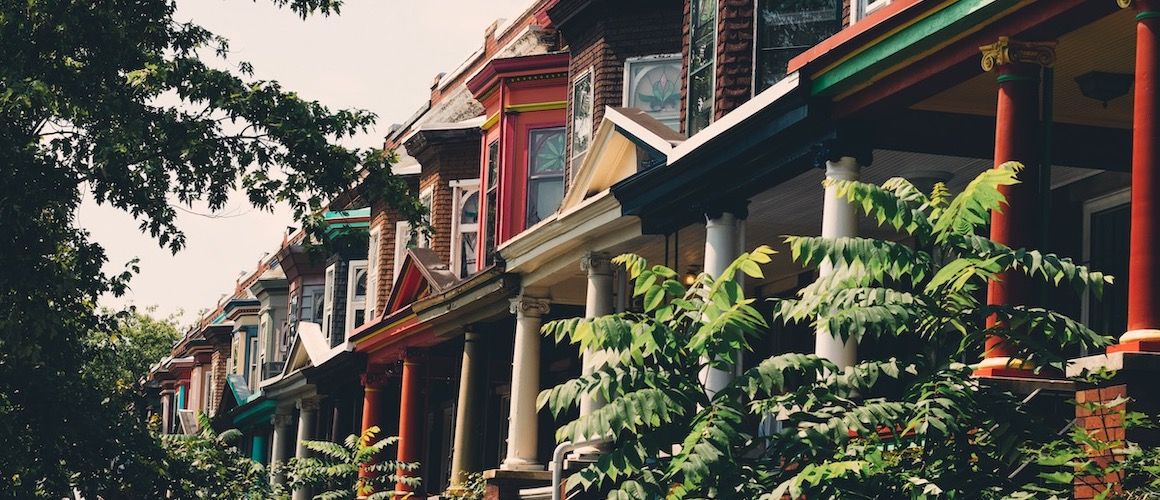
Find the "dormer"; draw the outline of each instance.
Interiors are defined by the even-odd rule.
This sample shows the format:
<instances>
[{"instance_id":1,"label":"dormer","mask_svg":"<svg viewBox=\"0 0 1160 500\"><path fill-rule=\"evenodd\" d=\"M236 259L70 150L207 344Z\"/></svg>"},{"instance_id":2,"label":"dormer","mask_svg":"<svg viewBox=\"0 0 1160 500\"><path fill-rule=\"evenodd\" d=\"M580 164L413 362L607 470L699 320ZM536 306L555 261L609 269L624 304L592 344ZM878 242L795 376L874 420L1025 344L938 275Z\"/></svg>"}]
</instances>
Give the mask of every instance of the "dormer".
<instances>
[{"instance_id":1,"label":"dormer","mask_svg":"<svg viewBox=\"0 0 1160 500\"><path fill-rule=\"evenodd\" d=\"M495 250L497 246L554 213L558 207L564 191L565 129L569 54L565 53L545 54L492 60L467 82L468 88L484 106L486 119L481 127L483 131L480 172L482 203L480 230L484 233L478 256L478 270L495 264Z\"/></svg>"}]
</instances>

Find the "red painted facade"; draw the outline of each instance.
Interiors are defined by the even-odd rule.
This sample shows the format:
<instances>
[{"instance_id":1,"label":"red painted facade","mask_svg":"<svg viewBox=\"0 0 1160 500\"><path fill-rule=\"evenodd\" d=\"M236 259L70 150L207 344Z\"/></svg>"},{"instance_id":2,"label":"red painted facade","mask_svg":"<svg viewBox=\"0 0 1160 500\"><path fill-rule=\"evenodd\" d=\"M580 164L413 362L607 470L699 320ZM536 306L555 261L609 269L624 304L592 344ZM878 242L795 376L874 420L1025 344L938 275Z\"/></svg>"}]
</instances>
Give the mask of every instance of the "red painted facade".
<instances>
[{"instance_id":1,"label":"red painted facade","mask_svg":"<svg viewBox=\"0 0 1160 500\"><path fill-rule=\"evenodd\" d=\"M487 245L487 231L494 231L494 246L498 247L527 228L527 201L529 135L536 130L565 126L569 54L556 53L494 60L468 82L468 87L485 108L486 123L482 141L480 173L482 200L480 223L481 237L478 260L480 270L489 265L488 253L495 250ZM488 207L489 188L492 184L498 189L494 214ZM499 159L494 180L489 168L489 163L494 158ZM496 157L491 148L498 148Z\"/></svg>"}]
</instances>

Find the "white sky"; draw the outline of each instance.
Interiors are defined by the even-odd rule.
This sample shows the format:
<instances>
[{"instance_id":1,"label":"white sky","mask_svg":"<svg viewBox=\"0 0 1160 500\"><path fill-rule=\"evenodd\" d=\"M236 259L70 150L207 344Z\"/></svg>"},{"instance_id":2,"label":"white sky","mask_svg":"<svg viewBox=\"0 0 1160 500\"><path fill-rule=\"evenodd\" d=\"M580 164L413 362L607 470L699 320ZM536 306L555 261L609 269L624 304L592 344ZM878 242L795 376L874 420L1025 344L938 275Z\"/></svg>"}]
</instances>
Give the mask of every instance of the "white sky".
<instances>
[{"instance_id":1,"label":"white sky","mask_svg":"<svg viewBox=\"0 0 1160 500\"><path fill-rule=\"evenodd\" d=\"M334 108L362 108L379 115L376 131L354 141L353 146L378 146L389 125L406 120L427 98L435 74L452 70L482 44L484 29L497 18L510 18L522 12L533 0L346 0L342 15L301 20L288 10L279 10L266 0L179 0L177 19L193 21L230 40L231 59L253 63L256 78L278 80L284 87ZM183 324L193 321L195 312L213 306L221 295L232 291L235 280L242 272L250 272L265 253L275 250L287 225L294 225L285 207L272 214L251 209L242 197L237 197L224 212L229 218L212 218L182 213L177 220L187 237L187 247L175 257L148 236L140 233L131 217L115 209L86 200L78 215L79 221L106 250L109 258L106 272L120 272L130 259L140 258L141 273L132 281L132 290L120 299L104 298L101 305L117 308L133 303L139 307L156 306L156 314L167 315L184 310Z\"/></svg>"}]
</instances>

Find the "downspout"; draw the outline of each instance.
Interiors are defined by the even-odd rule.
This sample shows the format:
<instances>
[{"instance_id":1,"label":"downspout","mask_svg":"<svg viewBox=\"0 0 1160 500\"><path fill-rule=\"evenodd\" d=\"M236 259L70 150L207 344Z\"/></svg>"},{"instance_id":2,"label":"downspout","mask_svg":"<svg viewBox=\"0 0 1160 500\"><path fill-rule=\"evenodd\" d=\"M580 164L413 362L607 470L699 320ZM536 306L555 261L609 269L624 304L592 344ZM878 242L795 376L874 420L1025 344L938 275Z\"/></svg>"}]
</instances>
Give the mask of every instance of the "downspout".
<instances>
[{"instance_id":1,"label":"downspout","mask_svg":"<svg viewBox=\"0 0 1160 500\"><path fill-rule=\"evenodd\" d=\"M565 454L576 449L607 443L611 441L609 437L600 438L577 442L565 441L556 446L553 453L552 464L552 500L563 500L563 496L561 491L564 459Z\"/></svg>"}]
</instances>

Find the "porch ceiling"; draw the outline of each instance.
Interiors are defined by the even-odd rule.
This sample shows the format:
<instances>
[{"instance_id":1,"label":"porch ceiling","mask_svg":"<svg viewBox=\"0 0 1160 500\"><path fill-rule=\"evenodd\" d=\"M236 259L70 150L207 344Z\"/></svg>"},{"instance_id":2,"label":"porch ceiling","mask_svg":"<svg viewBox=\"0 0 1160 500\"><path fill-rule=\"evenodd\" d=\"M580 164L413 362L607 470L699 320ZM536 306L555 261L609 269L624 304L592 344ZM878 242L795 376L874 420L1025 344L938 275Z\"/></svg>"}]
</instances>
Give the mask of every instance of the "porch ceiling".
<instances>
[{"instance_id":1,"label":"porch ceiling","mask_svg":"<svg viewBox=\"0 0 1160 500\"><path fill-rule=\"evenodd\" d=\"M1106 110L1102 103L1082 95L1074 78L1093 70L1126 74L1134 74L1135 29L1134 10L1123 9L1059 37L1056 52L1054 113L1056 122L1110 128L1127 129L1132 126L1132 94L1109 101ZM980 74L941 93L915 104L912 109L986 116L994 116L997 97L995 75L991 73L983 73L980 68Z\"/></svg>"},{"instance_id":2,"label":"porch ceiling","mask_svg":"<svg viewBox=\"0 0 1160 500\"><path fill-rule=\"evenodd\" d=\"M763 295L768 296L797 285L796 278L804 270L790 261L788 251L782 242L785 235L819 235L821 225L823 171L810 170L751 198L745 228L744 249L748 250L760 244L769 245L780 251L765 269L766 279L746 281L752 295L760 286ZM950 173L948 185L952 192L959 192L979 173L992 166L990 160L876 149L873 164L863 169L861 179L866 182L881 183L892 177L901 176L920 182L922 178L932 178L935 173ZM678 238L669 237L669 265L673 266L673 254L677 256L676 265L679 272L700 272L704 254L705 226L697 224L682 228ZM640 254L653 263L665 263L665 238L661 236L647 236L634 241L632 245L617 250ZM1052 188L1059 187L1101 172L1097 170L1057 166L1052 168ZM860 221L860 234L889 238L897 236L892 232L878 230L872 221L863 217ZM583 291L583 277L577 265L571 286ZM676 253L671 247L680 242Z\"/></svg>"}]
</instances>

